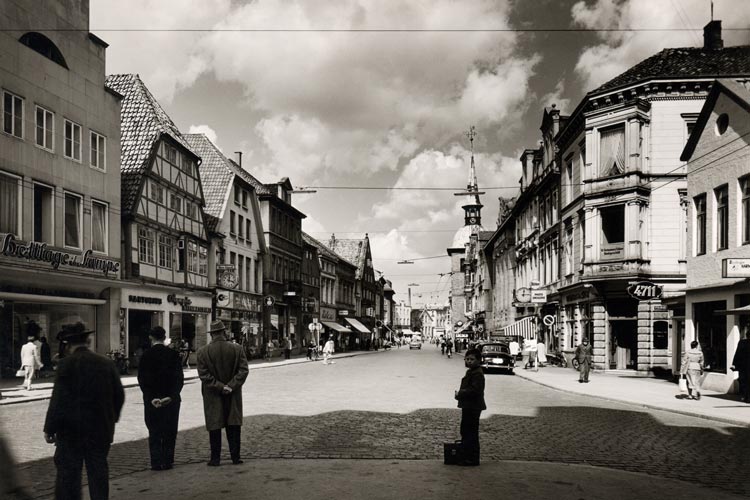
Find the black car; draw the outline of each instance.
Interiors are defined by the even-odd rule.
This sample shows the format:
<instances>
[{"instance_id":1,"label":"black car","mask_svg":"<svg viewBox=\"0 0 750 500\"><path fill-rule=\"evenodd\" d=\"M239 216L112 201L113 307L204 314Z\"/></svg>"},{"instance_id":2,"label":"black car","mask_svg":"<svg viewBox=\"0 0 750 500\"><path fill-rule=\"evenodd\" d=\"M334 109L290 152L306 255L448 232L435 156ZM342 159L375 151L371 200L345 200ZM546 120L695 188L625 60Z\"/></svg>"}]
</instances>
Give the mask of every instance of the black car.
<instances>
[{"instance_id":1,"label":"black car","mask_svg":"<svg viewBox=\"0 0 750 500\"><path fill-rule=\"evenodd\" d=\"M509 347L506 343L492 342L481 344L477 346L481 354L481 365L485 371L496 370L503 370L510 374L514 374L515 362L515 358L511 355Z\"/></svg>"}]
</instances>

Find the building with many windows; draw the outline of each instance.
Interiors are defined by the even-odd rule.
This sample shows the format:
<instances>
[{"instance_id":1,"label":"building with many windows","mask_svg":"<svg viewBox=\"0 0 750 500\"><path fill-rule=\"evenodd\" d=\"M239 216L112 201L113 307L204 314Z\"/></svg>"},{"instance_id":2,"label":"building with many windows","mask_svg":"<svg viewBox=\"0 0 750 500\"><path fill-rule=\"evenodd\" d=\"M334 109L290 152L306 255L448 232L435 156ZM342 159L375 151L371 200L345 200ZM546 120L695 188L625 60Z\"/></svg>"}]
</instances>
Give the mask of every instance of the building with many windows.
<instances>
[{"instance_id":1,"label":"building with many windows","mask_svg":"<svg viewBox=\"0 0 750 500\"><path fill-rule=\"evenodd\" d=\"M122 277L127 283L118 292L121 299L121 340L133 364L137 364L140 352L148 345L148 330L157 325L164 327L172 341L185 339L194 350L207 344L207 326L212 310L212 294L208 285L208 237L204 223L204 199L198 168L200 159L192 150L178 129L153 96L137 74L109 75L106 81L108 87L122 96L121 126L122 132L121 168L123 269Z\"/></svg>"},{"instance_id":2,"label":"building with many windows","mask_svg":"<svg viewBox=\"0 0 750 500\"><path fill-rule=\"evenodd\" d=\"M119 297L113 297L120 277L120 151L119 94L105 87L105 59L107 44L89 31L89 1L79 1L62 10L56 1L42 0L36 2L0 1L0 216L0 376L13 376L20 365L19 351L29 332L48 338L54 353L58 348L56 337L64 325L79 322L96 331L94 348L101 354L118 348ZM38 31L17 31L19 26L29 26L29 19ZM42 27L66 28L46 31Z\"/></svg>"},{"instance_id":3,"label":"building with many windows","mask_svg":"<svg viewBox=\"0 0 750 500\"><path fill-rule=\"evenodd\" d=\"M218 148L203 134L184 134L184 138L191 148L202 160L198 168L205 198L206 227L211 239L208 267L208 282L215 295L213 318L222 320L235 340L247 347L248 352L260 354L260 349L265 343L262 327L263 257L265 253L265 241L261 224L260 209L256 188L263 185L238 164L224 156Z\"/></svg>"},{"instance_id":4,"label":"building with many windows","mask_svg":"<svg viewBox=\"0 0 750 500\"><path fill-rule=\"evenodd\" d=\"M685 296L685 336L673 336L673 345L688 344L693 340L698 340L704 353L707 374L702 387L725 392L731 388L734 378L729 370L737 345L743 333L750 336L750 291L747 286L750 275L750 115L750 78L743 85L731 79L715 81L680 159L687 162L687 195L689 211L687 238L687 284Z\"/></svg>"}]
</instances>

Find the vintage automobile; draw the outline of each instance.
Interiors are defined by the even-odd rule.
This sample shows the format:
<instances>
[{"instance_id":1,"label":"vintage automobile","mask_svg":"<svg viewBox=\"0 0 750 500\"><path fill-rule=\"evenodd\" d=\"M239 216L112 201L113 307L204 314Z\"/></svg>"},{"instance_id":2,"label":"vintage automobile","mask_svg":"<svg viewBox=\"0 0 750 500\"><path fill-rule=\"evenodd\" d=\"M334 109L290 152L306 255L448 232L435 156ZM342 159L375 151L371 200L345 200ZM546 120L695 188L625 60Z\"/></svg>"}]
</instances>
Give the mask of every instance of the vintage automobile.
<instances>
[{"instance_id":1,"label":"vintage automobile","mask_svg":"<svg viewBox=\"0 0 750 500\"><path fill-rule=\"evenodd\" d=\"M503 370L510 374L514 374L515 360L511 354L509 347L506 343L496 342L487 342L477 346L481 354L481 365L485 371L496 370Z\"/></svg>"},{"instance_id":2,"label":"vintage automobile","mask_svg":"<svg viewBox=\"0 0 750 500\"><path fill-rule=\"evenodd\" d=\"M418 337L413 337L409 343L409 346L410 350L413 349L420 349L421 351L421 347L422 343L420 338Z\"/></svg>"}]
</instances>

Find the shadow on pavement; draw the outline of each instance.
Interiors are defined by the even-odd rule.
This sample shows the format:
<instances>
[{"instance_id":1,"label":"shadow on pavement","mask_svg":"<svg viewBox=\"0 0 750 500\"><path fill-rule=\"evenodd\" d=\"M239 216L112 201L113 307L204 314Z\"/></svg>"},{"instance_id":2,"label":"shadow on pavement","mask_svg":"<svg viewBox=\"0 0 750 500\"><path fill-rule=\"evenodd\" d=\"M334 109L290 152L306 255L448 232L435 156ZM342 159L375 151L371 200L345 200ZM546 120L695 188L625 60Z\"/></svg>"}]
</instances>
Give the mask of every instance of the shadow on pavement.
<instances>
[{"instance_id":1,"label":"shadow on pavement","mask_svg":"<svg viewBox=\"0 0 750 500\"><path fill-rule=\"evenodd\" d=\"M483 462L514 461L554 462L568 464L583 464L688 481L742 495L750 495L747 451L750 447L750 429L732 425L718 426L696 420L693 427L665 425L646 412L583 406L540 407L534 417L493 414L481 421L480 430ZM243 429L242 456L247 459L350 459L429 460L442 467L442 443L459 438L459 409L423 409L406 414L353 411L339 411L307 416L295 416L268 414L246 417ZM146 439L112 445L110 456L111 478L123 477L148 468L148 448ZM176 452L176 465L204 463L208 456L208 435L202 427L180 432ZM22 464L20 468L33 482L35 497L45 497L51 495L55 473L53 462L50 458ZM198 468L199 473L209 478L208 468ZM229 463L225 442L223 463Z\"/></svg>"}]
</instances>

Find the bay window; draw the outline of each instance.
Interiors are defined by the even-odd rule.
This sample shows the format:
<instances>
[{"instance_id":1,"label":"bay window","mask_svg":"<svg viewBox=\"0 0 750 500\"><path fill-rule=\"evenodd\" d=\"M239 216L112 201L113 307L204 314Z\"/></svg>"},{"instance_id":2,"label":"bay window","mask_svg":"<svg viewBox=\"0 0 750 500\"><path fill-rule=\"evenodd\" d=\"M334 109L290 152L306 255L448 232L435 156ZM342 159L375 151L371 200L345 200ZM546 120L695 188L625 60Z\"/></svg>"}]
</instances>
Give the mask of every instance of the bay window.
<instances>
[{"instance_id":1,"label":"bay window","mask_svg":"<svg viewBox=\"0 0 750 500\"><path fill-rule=\"evenodd\" d=\"M138 254L140 263L153 265L155 261L154 258L154 239L155 241L154 231L143 227L138 227Z\"/></svg>"},{"instance_id":2,"label":"bay window","mask_svg":"<svg viewBox=\"0 0 750 500\"><path fill-rule=\"evenodd\" d=\"M599 176L608 176L617 175L625 171L625 125L618 125L600 131L600 153Z\"/></svg>"},{"instance_id":3,"label":"bay window","mask_svg":"<svg viewBox=\"0 0 750 500\"><path fill-rule=\"evenodd\" d=\"M159 235L159 267L168 269L172 269L173 263L174 241L172 237L165 235Z\"/></svg>"}]
</instances>

